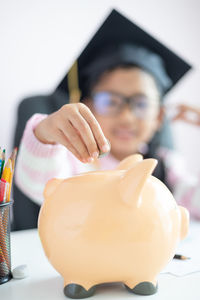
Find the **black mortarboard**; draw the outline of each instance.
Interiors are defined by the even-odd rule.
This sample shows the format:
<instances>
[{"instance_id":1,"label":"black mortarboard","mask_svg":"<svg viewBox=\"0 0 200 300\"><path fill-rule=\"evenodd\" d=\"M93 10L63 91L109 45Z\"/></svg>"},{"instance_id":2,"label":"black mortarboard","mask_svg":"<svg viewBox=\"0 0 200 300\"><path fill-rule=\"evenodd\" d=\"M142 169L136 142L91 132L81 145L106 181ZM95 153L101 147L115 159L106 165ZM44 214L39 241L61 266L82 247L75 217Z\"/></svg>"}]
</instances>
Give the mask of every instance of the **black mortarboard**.
<instances>
[{"instance_id":1,"label":"black mortarboard","mask_svg":"<svg viewBox=\"0 0 200 300\"><path fill-rule=\"evenodd\" d=\"M115 10L113 10L106 19L75 62L58 87L58 89L71 94L72 99L81 93L82 97L87 96L88 82L88 77L92 77L95 78L95 74L100 74L104 71L115 66L117 64L133 64L151 73L155 78L160 88L163 95L165 95L190 68L192 67L173 52L128 19Z\"/></svg>"}]
</instances>

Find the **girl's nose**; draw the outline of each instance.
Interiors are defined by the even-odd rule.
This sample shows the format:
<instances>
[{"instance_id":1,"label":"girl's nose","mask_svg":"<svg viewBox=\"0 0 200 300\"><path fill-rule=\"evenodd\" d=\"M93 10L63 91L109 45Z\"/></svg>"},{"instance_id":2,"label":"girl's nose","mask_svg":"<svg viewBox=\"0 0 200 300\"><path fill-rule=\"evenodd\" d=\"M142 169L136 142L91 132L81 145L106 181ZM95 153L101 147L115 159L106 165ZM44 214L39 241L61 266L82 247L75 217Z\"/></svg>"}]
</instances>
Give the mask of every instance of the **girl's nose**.
<instances>
[{"instance_id":1,"label":"girl's nose","mask_svg":"<svg viewBox=\"0 0 200 300\"><path fill-rule=\"evenodd\" d=\"M129 105L125 105L119 115L119 118L121 118L132 121L137 119L137 118L134 111L130 109Z\"/></svg>"}]
</instances>

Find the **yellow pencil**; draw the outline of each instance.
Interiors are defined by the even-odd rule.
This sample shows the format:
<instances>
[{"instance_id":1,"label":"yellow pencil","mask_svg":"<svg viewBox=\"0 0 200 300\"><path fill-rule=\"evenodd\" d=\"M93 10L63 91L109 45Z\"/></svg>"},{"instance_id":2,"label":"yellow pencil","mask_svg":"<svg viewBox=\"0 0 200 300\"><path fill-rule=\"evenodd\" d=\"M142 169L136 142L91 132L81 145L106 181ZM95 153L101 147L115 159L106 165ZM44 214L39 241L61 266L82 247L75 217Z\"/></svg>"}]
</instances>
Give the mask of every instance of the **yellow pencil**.
<instances>
[{"instance_id":1,"label":"yellow pencil","mask_svg":"<svg viewBox=\"0 0 200 300\"><path fill-rule=\"evenodd\" d=\"M17 152L17 148L14 148L14 149L10 157L10 158L12 165L12 169L10 181L9 186L8 200L6 201L10 201L10 197L12 184L13 178L14 173L15 163Z\"/></svg>"},{"instance_id":2,"label":"yellow pencil","mask_svg":"<svg viewBox=\"0 0 200 300\"><path fill-rule=\"evenodd\" d=\"M12 164L11 159L8 159L8 161L5 166L3 171L2 178L3 179L10 183L12 172Z\"/></svg>"},{"instance_id":3,"label":"yellow pencil","mask_svg":"<svg viewBox=\"0 0 200 300\"><path fill-rule=\"evenodd\" d=\"M5 166L3 171L2 178L3 179L7 182L9 183L8 188L6 192L6 202L7 202L11 199L9 198L10 196L11 181L12 179L12 164L11 159L8 159L8 161Z\"/></svg>"}]
</instances>

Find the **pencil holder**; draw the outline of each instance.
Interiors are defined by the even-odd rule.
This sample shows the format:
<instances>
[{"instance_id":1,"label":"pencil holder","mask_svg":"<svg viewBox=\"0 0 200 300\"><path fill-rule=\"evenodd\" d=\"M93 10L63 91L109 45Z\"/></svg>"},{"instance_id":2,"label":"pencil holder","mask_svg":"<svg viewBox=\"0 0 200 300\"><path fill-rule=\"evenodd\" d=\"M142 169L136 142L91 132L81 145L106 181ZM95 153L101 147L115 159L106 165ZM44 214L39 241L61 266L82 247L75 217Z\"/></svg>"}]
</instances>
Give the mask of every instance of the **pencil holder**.
<instances>
[{"instance_id":1,"label":"pencil holder","mask_svg":"<svg viewBox=\"0 0 200 300\"><path fill-rule=\"evenodd\" d=\"M6 283L8 281L12 278L11 269L11 262L10 241L10 210L12 203L13 202L9 202L5 203L0 203L0 284Z\"/></svg>"}]
</instances>

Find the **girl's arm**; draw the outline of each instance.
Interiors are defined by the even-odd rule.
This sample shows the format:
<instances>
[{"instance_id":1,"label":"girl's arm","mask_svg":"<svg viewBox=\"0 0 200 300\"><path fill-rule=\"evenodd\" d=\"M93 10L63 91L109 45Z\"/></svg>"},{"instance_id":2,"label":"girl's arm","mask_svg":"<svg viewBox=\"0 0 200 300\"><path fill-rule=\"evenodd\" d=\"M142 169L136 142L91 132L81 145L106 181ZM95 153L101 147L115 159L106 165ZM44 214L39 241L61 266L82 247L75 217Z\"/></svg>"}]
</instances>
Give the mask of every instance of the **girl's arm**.
<instances>
[{"instance_id":1,"label":"girl's arm","mask_svg":"<svg viewBox=\"0 0 200 300\"><path fill-rule=\"evenodd\" d=\"M200 108L195 108L197 107L190 106L183 104L176 106L177 112L173 118L172 121L175 121L180 120L185 122L189 124L194 124L192 125L200 126Z\"/></svg>"},{"instance_id":2,"label":"girl's arm","mask_svg":"<svg viewBox=\"0 0 200 300\"><path fill-rule=\"evenodd\" d=\"M15 174L17 186L30 198L39 204L42 204L44 186L48 180L54 177L61 178L65 178L73 175L76 168L76 173L81 171L81 167L82 163L92 162L99 154L99 150L105 152L109 151L109 145L97 121L87 106L81 103L74 104L66 104L57 111L49 115L35 114L27 123L22 139L19 150Z\"/></svg>"},{"instance_id":3,"label":"girl's arm","mask_svg":"<svg viewBox=\"0 0 200 300\"><path fill-rule=\"evenodd\" d=\"M159 152L160 156L164 159L166 170L167 176L167 180L169 184L173 189L173 194L178 204L184 206L189 210L191 217L200 220L200 177L192 175L186 168L185 163L181 155L174 151L170 151L162 148Z\"/></svg>"},{"instance_id":4,"label":"girl's arm","mask_svg":"<svg viewBox=\"0 0 200 300\"><path fill-rule=\"evenodd\" d=\"M20 188L22 192L35 202L40 205L43 201L43 190L45 185L48 180L54 177L61 178L65 178L73 175L74 171L76 167L78 161L69 152L65 147L59 144L49 145L51 144L45 144L39 141L36 137L34 133L35 129L39 123L47 118L47 115L39 114L34 114L29 120L26 125L19 149L17 159L15 173L15 181L16 185Z\"/></svg>"},{"instance_id":5,"label":"girl's arm","mask_svg":"<svg viewBox=\"0 0 200 300\"><path fill-rule=\"evenodd\" d=\"M89 163L93 162L95 158L99 157L99 151L106 152L110 151L110 147L107 140L104 135L100 126L96 119L90 110L85 104L81 103L76 103L72 104L67 104L63 106L57 111L48 116L47 118L40 122L34 131L35 135L39 141L43 143L52 144L58 143L63 145L71 152L81 161L85 163Z\"/></svg>"}]
</instances>

